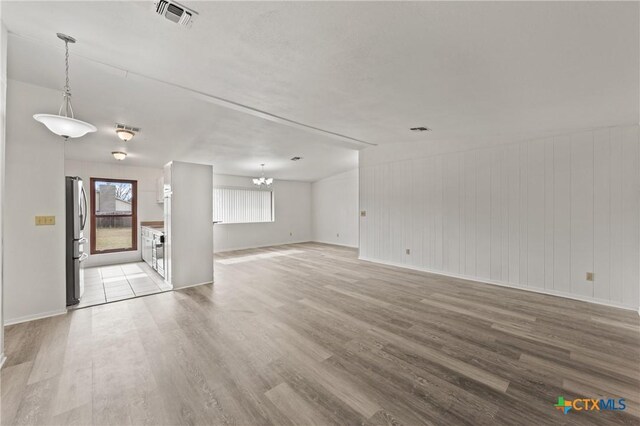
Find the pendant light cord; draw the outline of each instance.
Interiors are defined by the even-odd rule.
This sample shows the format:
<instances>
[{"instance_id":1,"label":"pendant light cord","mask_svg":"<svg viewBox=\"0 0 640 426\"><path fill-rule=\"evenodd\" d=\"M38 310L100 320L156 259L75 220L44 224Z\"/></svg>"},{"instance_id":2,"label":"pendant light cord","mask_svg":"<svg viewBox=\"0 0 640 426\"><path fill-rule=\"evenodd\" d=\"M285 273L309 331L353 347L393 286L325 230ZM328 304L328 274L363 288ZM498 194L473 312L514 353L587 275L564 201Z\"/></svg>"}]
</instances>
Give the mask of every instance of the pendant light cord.
<instances>
[{"instance_id":1,"label":"pendant light cord","mask_svg":"<svg viewBox=\"0 0 640 426\"><path fill-rule=\"evenodd\" d=\"M65 73L66 77L65 86L65 90L68 94L70 92L69 71L69 56L68 41L65 41Z\"/></svg>"},{"instance_id":2,"label":"pendant light cord","mask_svg":"<svg viewBox=\"0 0 640 426\"><path fill-rule=\"evenodd\" d=\"M71 103L71 95L69 77L69 55L68 40L65 40L65 75L66 77L63 95L64 99L63 103L60 108L58 115L61 115L63 108L65 109L65 116L69 118L69 113L71 114L71 118L74 118L74 115Z\"/></svg>"}]
</instances>

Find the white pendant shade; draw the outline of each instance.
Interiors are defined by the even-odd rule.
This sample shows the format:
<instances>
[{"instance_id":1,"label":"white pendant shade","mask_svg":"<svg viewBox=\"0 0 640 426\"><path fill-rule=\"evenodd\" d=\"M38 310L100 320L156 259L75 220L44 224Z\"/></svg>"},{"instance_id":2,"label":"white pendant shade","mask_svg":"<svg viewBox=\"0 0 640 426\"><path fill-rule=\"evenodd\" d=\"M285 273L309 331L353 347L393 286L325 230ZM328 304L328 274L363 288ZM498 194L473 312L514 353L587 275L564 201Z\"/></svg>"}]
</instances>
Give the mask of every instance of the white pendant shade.
<instances>
[{"instance_id":1,"label":"white pendant shade","mask_svg":"<svg viewBox=\"0 0 640 426\"><path fill-rule=\"evenodd\" d=\"M69 49L68 44L77 42L74 38L61 33L57 33L57 37L65 42L65 84L63 92L63 102L57 115L53 114L34 114L34 119L45 125L49 130L57 135L61 136L66 140L69 138L77 138L83 136L88 133L97 131L96 127L91 124L75 119L71 102L71 91L69 81ZM64 110L64 115L61 114Z\"/></svg>"},{"instance_id":2,"label":"white pendant shade","mask_svg":"<svg viewBox=\"0 0 640 426\"><path fill-rule=\"evenodd\" d=\"M49 130L58 135L63 137L76 138L83 136L88 133L96 132L97 128L91 124L73 118L52 114L34 114L34 119L45 125Z\"/></svg>"}]
</instances>

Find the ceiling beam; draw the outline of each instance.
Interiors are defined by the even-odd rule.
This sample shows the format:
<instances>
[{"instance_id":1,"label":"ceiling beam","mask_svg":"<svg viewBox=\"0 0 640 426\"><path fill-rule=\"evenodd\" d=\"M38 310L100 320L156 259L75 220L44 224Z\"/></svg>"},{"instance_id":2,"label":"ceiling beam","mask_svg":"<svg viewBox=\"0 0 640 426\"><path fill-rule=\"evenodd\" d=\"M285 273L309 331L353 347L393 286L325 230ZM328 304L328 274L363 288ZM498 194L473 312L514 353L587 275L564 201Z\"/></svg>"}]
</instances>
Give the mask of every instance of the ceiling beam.
<instances>
[{"instance_id":1,"label":"ceiling beam","mask_svg":"<svg viewBox=\"0 0 640 426\"><path fill-rule=\"evenodd\" d=\"M322 135L346 143L351 148L359 149L371 146L377 146L377 144L358 139L332 131L312 126L283 117L239 103L204 92L191 88L127 70L127 78L137 78L150 80L182 90L190 93L197 99L263 119L312 133Z\"/></svg>"}]
</instances>

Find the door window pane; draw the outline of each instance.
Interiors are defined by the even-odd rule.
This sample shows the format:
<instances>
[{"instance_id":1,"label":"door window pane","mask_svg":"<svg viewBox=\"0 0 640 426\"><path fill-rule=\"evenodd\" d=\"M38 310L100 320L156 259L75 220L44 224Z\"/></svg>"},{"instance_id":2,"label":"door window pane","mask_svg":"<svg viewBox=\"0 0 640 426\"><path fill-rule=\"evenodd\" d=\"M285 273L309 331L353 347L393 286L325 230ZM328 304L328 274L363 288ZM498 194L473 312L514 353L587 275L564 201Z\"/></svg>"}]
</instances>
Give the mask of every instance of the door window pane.
<instances>
[{"instance_id":1,"label":"door window pane","mask_svg":"<svg viewBox=\"0 0 640 426\"><path fill-rule=\"evenodd\" d=\"M132 214L133 184L126 182L117 182L95 181L96 200L95 205L95 215L106 216L121 214Z\"/></svg>"},{"instance_id":2,"label":"door window pane","mask_svg":"<svg viewBox=\"0 0 640 426\"><path fill-rule=\"evenodd\" d=\"M93 226L92 231L92 253L135 250L136 246L136 182L111 179L94 179L92 181Z\"/></svg>"},{"instance_id":3,"label":"door window pane","mask_svg":"<svg viewBox=\"0 0 640 426\"><path fill-rule=\"evenodd\" d=\"M132 217L120 217L96 216L96 251L101 251L124 250L133 248L132 233Z\"/></svg>"}]
</instances>

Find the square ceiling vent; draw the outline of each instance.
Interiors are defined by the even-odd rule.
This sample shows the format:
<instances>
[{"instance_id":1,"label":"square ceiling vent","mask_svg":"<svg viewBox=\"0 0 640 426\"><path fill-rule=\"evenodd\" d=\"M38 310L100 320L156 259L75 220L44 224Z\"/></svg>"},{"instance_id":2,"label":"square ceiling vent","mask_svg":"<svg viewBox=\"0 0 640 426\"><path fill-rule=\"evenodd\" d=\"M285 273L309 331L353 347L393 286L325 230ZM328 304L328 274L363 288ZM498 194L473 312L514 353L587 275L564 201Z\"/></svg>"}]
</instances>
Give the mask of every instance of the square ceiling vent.
<instances>
[{"instance_id":1,"label":"square ceiling vent","mask_svg":"<svg viewBox=\"0 0 640 426\"><path fill-rule=\"evenodd\" d=\"M156 13L181 26L190 27L198 13L174 1L160 0L154 3Z\"/></svg>"}]
</instances>

